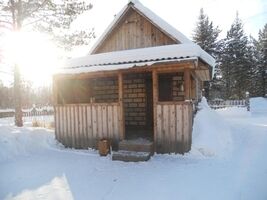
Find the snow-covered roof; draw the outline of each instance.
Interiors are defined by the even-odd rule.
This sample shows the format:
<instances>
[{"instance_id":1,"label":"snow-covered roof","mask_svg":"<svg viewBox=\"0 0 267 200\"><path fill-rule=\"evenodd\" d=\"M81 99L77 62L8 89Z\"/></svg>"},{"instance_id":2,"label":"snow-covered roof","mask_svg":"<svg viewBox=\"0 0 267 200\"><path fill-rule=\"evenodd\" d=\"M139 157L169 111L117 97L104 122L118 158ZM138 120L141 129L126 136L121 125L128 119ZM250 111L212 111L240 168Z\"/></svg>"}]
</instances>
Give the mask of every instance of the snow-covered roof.
<instances>
[{"instance_id":1,"label":"snow-covered roof","mask_svg":"<svg viewBox=\"0 0 267 200\"><path fill-rule=\"evenodd\" d=\"M215 61L213 57L212 57L197 45L193 43L180 44L160 46L154 47L135 49L119 51L98 54L94 54L83 57L68 60L65 64L63 68L58 72L59 74L72 73L81 73L99 71L116 70L121 69L125 69L136 66L152 65L159 62L188 60L197 59L199 58L205 62L209 65L213 67L215 65Z\"/></svg>"},{"instance_id":2,"label":"snow-covered roof","mask_svg":"<svg viewBox=\"0 0 267 200\"><path fill-rule=\"evenodd\" d=\"M146 18L154 25L167 35L175 40L179 41L181 43L191 43L193 42L189 39L183 34L176 29L149 9L147 8L143 5L137 0L130 0L128 4L119 12L111 23L100 37L96 42L91 49L90 53L93 53L96 49L106 38L109 34L115 27L116 25L122 18L127 12L131 7L133 9Z\"/></svg>"}]
</instances>

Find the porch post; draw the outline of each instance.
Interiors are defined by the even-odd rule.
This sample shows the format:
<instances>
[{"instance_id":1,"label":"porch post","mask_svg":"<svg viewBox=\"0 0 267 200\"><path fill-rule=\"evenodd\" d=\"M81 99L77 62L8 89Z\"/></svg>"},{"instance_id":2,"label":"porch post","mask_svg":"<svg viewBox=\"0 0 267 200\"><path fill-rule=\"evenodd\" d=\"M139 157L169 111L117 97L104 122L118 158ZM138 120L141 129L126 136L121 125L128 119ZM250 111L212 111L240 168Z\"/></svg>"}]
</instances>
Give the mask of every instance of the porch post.
<instances>
[{"instance_id":1,"label":"porch post","mask_svg":"<svg viewBox=\"0 0 267 200\"><path fill-rule=\"evenodd\" d=\"M154 126L153 135L154 139L154 143L157 144L157 111L158 95L158 75L156 70L153 70L152 73L153 92L153 112ZM157 145L154 145L154 147L155 149Z\"/></svg>"},{"instance_id":2,"label":"porch post","mask_svg":"<svg viewBox=\"0 0 267 200\"><path fill-rule=\"evenodd\" d=\"M54 76L53 79L52 85L53 93L53 106L57 105L58 103L58 97L57 82L58 82L56 78Z\"/></svg>"},{"instance_id":3,"label":"porch post","mask_svg":"<svg viewBox=\"0 0 267 200\"><path fill-rule=\"evenodd\" d=\"M120 132L120 140L123 140L125 137L125 124L124 113L123 96L123 76L121 72L119 72L118 75L118 81L119 97L119 101L120 111L119 116L120 122L119 126Z\"/></svg>"},{"instance_id":4,"label":"porch post","mask_svg":"<svg viewBox=\"0 0 267 200\"><path fill-rule=\"evenodd\" d=\"M190 73L190 69L186 68L184 70L184 82L185 96L185 100L190 100L190 90L191 86Z\"/></svg>"},{"instance_id":5,"label":"porch post","mask_svg":"<svg viewBox=\"0 0 267 200\"><path fill-rule=\"evenodd\" d=\"M54 76L52 80L53 80L52 83L53 97L52 101L53 100L54 117L54 122L55 132L55 136L58 141L59 139L58 135L59 133L58 121L59 119L57 118L58 114L58 105L57 107L58 103L58 82L55 76Z\"/></svg>"}]
</instances>

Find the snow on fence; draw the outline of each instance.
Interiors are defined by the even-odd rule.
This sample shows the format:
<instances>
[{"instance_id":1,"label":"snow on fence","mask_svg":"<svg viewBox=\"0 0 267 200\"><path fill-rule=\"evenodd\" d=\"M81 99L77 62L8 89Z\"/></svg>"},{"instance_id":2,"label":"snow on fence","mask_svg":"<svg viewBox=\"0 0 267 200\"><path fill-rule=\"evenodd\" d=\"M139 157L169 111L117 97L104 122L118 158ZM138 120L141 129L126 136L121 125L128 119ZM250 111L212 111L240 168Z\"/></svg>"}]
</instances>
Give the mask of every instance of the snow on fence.
<instances>
[{"instance_id":1,"label":"snow on fence","mask_svg":"<svg viewBox=\"0 0 267 200\"><path fill-rule=\"evenodd\" d=\"M241 100L215 100L209 101L209 106L213 109L220 109L230 107L247 107L248 111L249 109L249 99L243 99Z\"/></svg>"},{"instance_id":2,"label":"snow on fence","mask_svg":"<svg viewBox=\"0 0 267 200\"><path fill-rule=\"evenodd\" d=\"M23 121L37 122L41 122L43 124L47 124L55 121L54 120L53 114L54 116L54 110L52 106L43 106L41 107L34 107L26 109L22 109L23 117ZM15 110L13 109L0 109L0 118L13 117L14 117L15 114Z\"/></svg>"}]
</instances>

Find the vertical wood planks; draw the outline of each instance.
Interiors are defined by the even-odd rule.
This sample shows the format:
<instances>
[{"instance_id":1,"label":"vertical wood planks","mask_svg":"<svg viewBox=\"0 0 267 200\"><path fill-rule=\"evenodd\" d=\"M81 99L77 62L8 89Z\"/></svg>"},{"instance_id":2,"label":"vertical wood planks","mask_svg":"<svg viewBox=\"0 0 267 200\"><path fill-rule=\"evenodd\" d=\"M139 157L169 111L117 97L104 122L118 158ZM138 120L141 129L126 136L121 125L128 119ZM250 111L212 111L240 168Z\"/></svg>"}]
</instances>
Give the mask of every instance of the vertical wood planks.
<instances>
[{"instance_id":1,"label":"vertical wood planks","mask_svg":"<svg viewBox=\"0 0 267 200\"><path fill-rule=\"evenodd\" d=\"M75 117L74 112L74 107L72 106L70 106L70 117L71 131L70 129L71 135L71 147L75 147L76 146L75 139L75 124L74 115Z\"/></svg>"},{"instance_id":2,"label":"vertical wood planks","mask_svg":"<svg viewBox=\"0 0 267 200\"><path fill-rule=\"evenodd\" d=\"M81 144L80 140L79 125L79 106L77 105L78 106L74 106L74 113L75 117L74 115L75 127L75 138L76 144L75 144L76 146L74 147L79 148L80 148L80 142Z\"/></svg>"},{"instance_id":3,"label":"vertical wood planks","mask_svg":"<svg viewBox=\"0 0 267 200\"><path fill-rule=\"evenodd\" d=\"M157 115L158 109L157 105L158 101L158 75L156 71L154 69L152 72L152 83L153 105L153 120L154 122L153 127L154 137L154 141L157 147L159 144L158 134L156 134L158 126L162 126L157 124L162 122L160 121L158 121L158 114ZM161 116L161 115L159 116L160 118Z\"/></svg>"},{"instance_id":4,"label":"vertical wood planks","mask_svg":"<svg viewBox=\"0 0 267 200\"><path fill-rule=\"evenodd\" d=\"M83 123L83 133L84 139L83 137L84 143L84 148L88 148L89 147L87 133L88 133L87 128L87 113L86 113L87 111L86 106L82 106Z\"/></svg>"},{"instance_id":5,"label":"vertical wood planks","mask_svg":"<svg viewBox=\"0 0 267 200\"><path fill-rule=\"evenodd\" d=\"M93 124L92 117L92 111L91 106L86 106L87 112L86 110L87 118L87 133L88 147L93 147L94 145L93 131L92 122Z\"/></svg>"},{"instance_id":6,"label":"vertical wood planks","mask_svg":"<svg viewBox=\"0 0 267 200\"><path fill-rule=\"evenodd\" d=\"M101 137L105 138L109 138L108 133L108 128L107 113L108 113L107 106L102 106L102 121L103 119L102 124L103 125L102 128L103 136Z\"/></svg>"},{"instance_id":7,"label":"vertical wood planks","mask_svg":"<svg viewBox=\"0 0 267 200\"><path fill-rule=\"evenodd\" d=\"M170 117L169 122L170 131L169 135L170 145L170 151L172 152L176 152L176 147L175 149L177 139L176 138L176 116L175 105L170 105L169 108L169 113Z\"/></svg>"},{"instance_id":8,"label":"vertical wood planks","mask_svg":"<svg viewBox=\"0 0 267 200\"><path fill-rule=\"evenodd\" d=\"M54 107L55 113L54 112L55 118L55 136L58 141L59 139L60 130L60 126L59 119L60 119L59 114L59 107L57 106Z\"/></svg>"},{"instance_id":9,"label":"vertical wood planks","mask_svg":"<svg viewBox=\"0 0 267 200\"><path fill-rule=\"evenodd\" d=\"M162 122L163 120L162 107L161 105L157 105L156 114L155 112L156 116L156 128L154 128L155 131L154 135L154 139L156 136L156 147L158 150L159 153L161 151L162 141L161 132L162 134Z\"/></svg>"},{"instance_id":10,"label":"vertical wood planks","mask_svg":"<svg viewBox=\"0 0 267 200\"><path fill-rule=\"evenodd\" d=\"M114 131L113 129L114 134L117 134L114 137L118 142L122 134L120 131L122 130L119 127L120 118L119 117L119 113L121 112L120 108L121 110L121 106L116 107L118 108L114 107L113 108L113 117L114 115L113 121L114 119L113 123Z\"/></svg>"},{"instance_id":11,"label":"vertical wood planks","mask_svg":"<svg viewBox=\"0 0 267 200\"><path fill-rule=\"evenodd\" d=\"M123 97L123 77L122 73L119 73L118 76L118 80L119 96L119 104L120 106L118 115L119 119L119 126L120 138L121 140L125 138L125 125L124 114Z\"/></svg>"},{"instance_id":12,"label":"vertical wood planks","mask_svg":"<svg viewBox=\"0 0 267 200\"><path fill-rule=\"evenodd\" d=\"M141 48L171 44L177 44L178 41L175 40L166 34L147 19L135 11L130 10L125 16L120 23L117 24L116 29L109 33L105 40L92 52L95 53L101 53L114 51L130 49ZM129 23L124 23L127 21Z\"/></svg>"},{"instance_id":13,"label":"vertical wood planks","mask_svg":"<svg viewBox=\"0 0 267 200\"><path fill-rule=\"evenodd\" d=\"M92 131L93 129L92 137L96 140L100 139L99 138L97 132L98 134L97 119L97 108L96 106L92 106L92 128L93 126Z\"/></svg>"},{"instance_id":14,"label":"vertical wood planks","mask_svg":"<svg viewBox=\"0 0 267 200\"><path fill-rule=\"evenodd\" d=\"M113 117L114 117L113 115L113 111L111 106L108 106L107 109L107 121L108 125L107 127L108 137L112 140L114 140L115 133L114 132Z\"/></svg>"},{"instance_id":15,"label":"vertical wood planks","mask_svg":"<svg viewBox=\"0 0 267 200\"><path fill-rule=\"evenodd\" d=\"M97 117L98 115L97 121L98 119L97 123L98 137L100 139L104 138L103 137L103 129L102 131L103 125L102 111L102 107L99 105L97 105L97 110L96 108L97 112Z\"/></svg>"},{"instance_id":16,"label":"vertical wood planks","mask_svg":"<svg viewBox=\"0 0 267 200\"><path fill-rule=\"evenodd\" d=\"M96 144L97 140L104 138L112 139L113 142L118 142L120 135L119 122L120 124L119 118L120 108L119 104L112 103L110 104L99 104L77 105L73 105L55 106L55 129L56 139L60 141L63 145L67 147L80 148L96 148Z\"/></svg>"},{"instance_id":17,"label":"vertical wood planks","mask_svg":"<svg viewBox=\"0 0 267 200\"><path fill-rule=\"evenodd\" d=\"M169 127L170 129L169 124L170 117L169 112L169 105L163 105L163 121L162 125L163 123L162 130L162 142L164 145L163 144L163 149L164 153L168 153L169 147L170 149L169 134L170 132Z\"/></svg>"},{"instance_id":18,"label":"vertical wood planks","mask_svg":"<svg viewBox=\"0 0 267 200\"><path fill-rule=\"evenodd\" d=\"M176 105L176 148L175 152L180 153L184 152L183 151L183 139L182 141L183 137L182 138L183 131L183 126L182 122L183 124L182 113L182 105Z\"/></svg>"},{"instance_id":19,"label":"vertical wood planks","mask_svg":"<svg viewBox=\"0 0 267 200\"><path fill-rule=\"evenodd\" d=\"M192 104L175 104L167 103L165 104L161 103L156 106L157 120L157 126L155 132L157 140L156 143L156 151L159 153L169 153L173 152L178 153L183 153L189 151L191 146L192 134Z\"/></svg>"}]
</instances>

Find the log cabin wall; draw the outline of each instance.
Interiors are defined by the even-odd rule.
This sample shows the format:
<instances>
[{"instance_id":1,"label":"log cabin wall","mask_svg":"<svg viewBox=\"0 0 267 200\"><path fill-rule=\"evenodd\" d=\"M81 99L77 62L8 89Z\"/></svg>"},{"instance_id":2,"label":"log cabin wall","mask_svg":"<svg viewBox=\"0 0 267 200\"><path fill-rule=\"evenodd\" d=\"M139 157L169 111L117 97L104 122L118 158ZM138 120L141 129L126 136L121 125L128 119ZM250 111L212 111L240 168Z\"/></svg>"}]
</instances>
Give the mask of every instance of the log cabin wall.
<instances>
[{"instance_id":1,"label":"log cabin wall","mask_svg":"<svg viewBox=\"0 0 267 200\"><path fill-rule=\"evenodd\" d=\"M143 74L133 74L125 75L124 78L124 100L123 98L124 103L125 123L126 126L132 125L135 126L146 126L147 124L147 115L149 114L147 111L147 97L146 78L146 74L141 73Z\"/></svg>"},{"instance_id":2,"label":"log cabin wall","mask_svg":"<svg viewBox=\"0 0 267 200\"><path fill-rule=\"evenodd\" d=\"M102 78L80 79L63 79L58 82L58 97L57 99L59 104L79 104L95 102L98 103L103 103L118 102L118 77L100 77Z\"/></svg>"},{"instance_id":3,"label":"log cabin wall","mask_svg":"<svg viewBox=\"0 0 267 200\"><path fill-rule=\"evenodd\" d=\"M180 73L168 73L160 74L158 79L159 83L158 82L159 90L159 101L184 101L184 76L183 72L178 72Z\"/></svg>"},{"instance_id":4,"label":"log cabin wall","mask_svg":"<svg viewBox=\"0 0 267 200\"><path fill-rule=\"evenodd\" d=\"M146 73L134 73L124 74L124 78L123 83L124 83L123 96L124 107L125 129L125 139L135 139L139 137L149 139L153 139L153 110L152 87L152 80L151 73L147 72Z\"/></svg>"},{"instance_id":5,"label":"log cabin wall","mask_svg":"<svg viewBox=\"0 0 267 200\"><path fill-rule=\"evenodd\" d=\"M99 103L103 103L118 102L118 78L116 77L110 77L106 78L98 78L92 79L90 83L91 83L92 91L93 102Z\"/></svg>"},{"instance_id":6,"label":"log cabin wall","mask_svg":"<svg viewBox=\"0 0 267 200\"><path fill-rule=\"evenodd\" d=\"M93 53L94 54L109 52L123 50L149 47L166 45L175 44L179 43L179 41L175 41L169 37L160 30L144 17L137 12L133 8L127 13L116 27L107 37Z\"/></svg>"}]
</instances>

